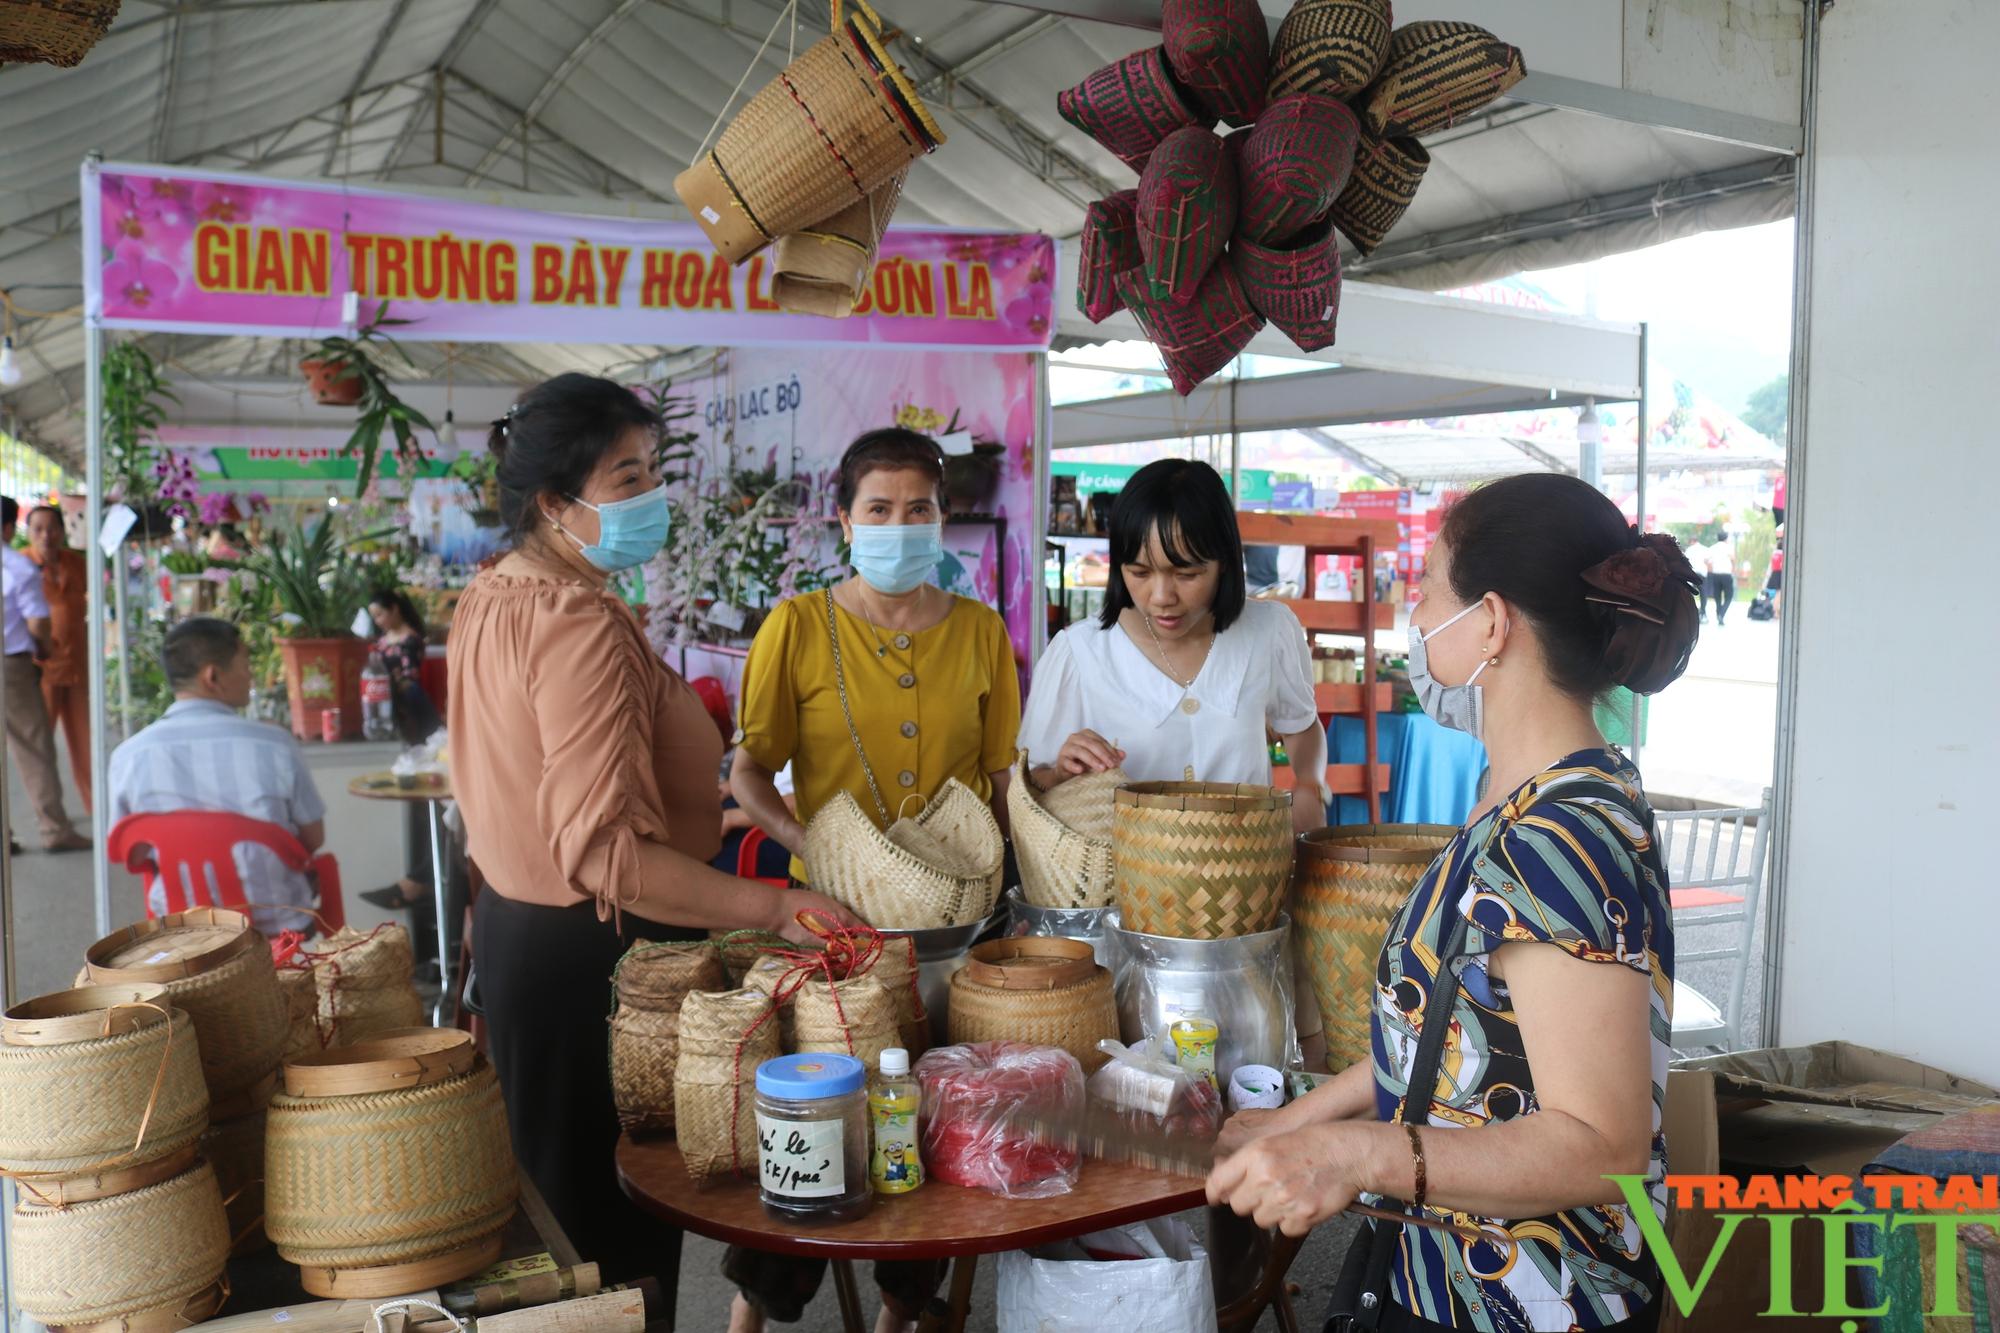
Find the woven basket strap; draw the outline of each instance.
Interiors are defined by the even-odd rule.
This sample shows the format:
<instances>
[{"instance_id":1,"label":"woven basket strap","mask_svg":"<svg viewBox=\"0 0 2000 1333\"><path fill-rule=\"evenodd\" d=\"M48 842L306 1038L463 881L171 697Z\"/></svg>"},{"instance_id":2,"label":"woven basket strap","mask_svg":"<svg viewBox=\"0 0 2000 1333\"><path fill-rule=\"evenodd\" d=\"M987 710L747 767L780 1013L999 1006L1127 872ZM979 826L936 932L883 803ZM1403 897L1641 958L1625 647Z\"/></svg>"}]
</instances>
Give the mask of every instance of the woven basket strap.
<instances>
[{"instance_id":1,"label":"woven basket strap","mask_svg":"<svg viewBox=\"0 0 2000 1333\"><path fill-rule=\"evenodd\" d=\"M844 666L837 624L833 591L831 586L824 591L827 620L836 674L837 692L851 740L860 763L872 798L877 808L884 826L890 823L890 816L871 765L866 755L852 714L844 671Z\"/></svg>"}]
</instances>

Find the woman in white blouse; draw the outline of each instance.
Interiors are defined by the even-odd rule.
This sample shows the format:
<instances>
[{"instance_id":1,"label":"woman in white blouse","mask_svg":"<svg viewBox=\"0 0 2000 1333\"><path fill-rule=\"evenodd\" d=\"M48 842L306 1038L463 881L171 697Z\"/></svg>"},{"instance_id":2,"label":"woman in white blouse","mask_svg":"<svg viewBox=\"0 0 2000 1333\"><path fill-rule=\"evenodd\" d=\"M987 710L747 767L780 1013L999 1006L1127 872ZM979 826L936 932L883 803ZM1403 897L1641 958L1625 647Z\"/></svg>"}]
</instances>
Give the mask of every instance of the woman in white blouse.
<instances>
[{"instance_id":1,"label":"woman in white blouse","mask_svg":"<svg viewBox=\"0 0 2000 1333\"><path fill-rule=\"evenodd\" d=\"M1266 729L1282 737L1300 787L1293 806L1293 827L1302 832L1324 826L1326 735L1316 713L1309 644L1297 617L1280 603L1247 600L1242 549L1233 507L1218 472L1202 462L1169 458L1144 467L1126 483L1111 512L1108 592L1100 619L1071 626L1039 660L1018 743L1029 751L1033 778L1044 791L1074 776L1121 767L1132 781L1198 781L1267 784L1272 780Z\"/></svg>"},{"instance_id":2,"label":"woman in white blouse","mask_svg":"<svg viewBox=\"0 0 2000 1333\"><path fill-rule=\"evenodd\" d=\"M1298 783L1292 808L1294 830L1304 833L1325 825L1327 738L1316 712L1309 643L1297 617L1281 603L1248 600L1242 546L1233 504L1217 471L1202 462L1170 458L1145 466L1126 483L1111 511L1108 592L1100 619L1076 624L1057 637L1038 663L1019 734L1036 785L1045 791L1073 777L1120 767L1131 781L1198 781L1267 784L1272 780L1266 728L1282 737ZM1324 1046L1316 1004L1303 997L1296 1010L1307 1067L1323 1068ZM1309 981L1294 964L1299 996L1309 998Z\"/></svg>"}]
</instances>

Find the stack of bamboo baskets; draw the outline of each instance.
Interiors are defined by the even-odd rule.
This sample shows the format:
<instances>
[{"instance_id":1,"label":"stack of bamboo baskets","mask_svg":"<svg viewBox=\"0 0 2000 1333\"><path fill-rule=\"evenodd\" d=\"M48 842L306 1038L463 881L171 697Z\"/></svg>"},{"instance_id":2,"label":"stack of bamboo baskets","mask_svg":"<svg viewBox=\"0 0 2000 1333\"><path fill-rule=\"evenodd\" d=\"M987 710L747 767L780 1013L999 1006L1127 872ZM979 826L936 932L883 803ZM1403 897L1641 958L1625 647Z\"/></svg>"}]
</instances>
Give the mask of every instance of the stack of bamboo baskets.
<instances>
[{"instance_id":1,"label":"stack of bamboo baskets","mask_svg":"<svg viewBox=\"0 0 2000 1333\"><path fill-rule=\"evenodd\" d=\"M194 1023L159 984L86 986L24 1001L0 1019L0 1168L17 1178L20 1197L9 1220L13 1295L23 1309L51 1328L114 1324L128 1333L155 1333L208 1318L222 1302L230 1231L215 1173L197 1150L210 1119Z\"/></svg>"}]
</instances>

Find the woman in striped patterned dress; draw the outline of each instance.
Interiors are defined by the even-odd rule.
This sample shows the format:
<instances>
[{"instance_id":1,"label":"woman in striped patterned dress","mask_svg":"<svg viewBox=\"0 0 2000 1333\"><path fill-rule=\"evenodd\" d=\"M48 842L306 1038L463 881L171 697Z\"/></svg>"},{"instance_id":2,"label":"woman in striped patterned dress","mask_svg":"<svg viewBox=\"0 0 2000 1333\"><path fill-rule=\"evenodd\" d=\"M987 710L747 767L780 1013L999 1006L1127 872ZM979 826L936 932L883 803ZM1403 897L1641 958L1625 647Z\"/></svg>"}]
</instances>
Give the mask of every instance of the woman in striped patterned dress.
<instances>
[{"instance_id":1,"label":"woman in striped patterned dress","mask_svg":"<svg viewBox=\"0 0 2000 1333\"><path fill-rule=\"evenodd\" d=\"M1450 511L1431 554L1411 628L1411 684L1433 718L1483 738L1493 772L1489 794L1418 884L1388 929L1378 967L1372 1057L1283 1111L1241 1114L1227 1125L1209 1184L1210 1200L1296 1236L1362 1198L1493 1236L1473 1242L1439 1230L1391 1223L1361 1231L1336 1291L1335 1316L1358 1311L1372 1291L1382 1330L1651 1329L1660 1315L1661 1284L1615 1176L1642 1177L1650 1206L1664 1219L1666 1148L1661 1121L1671 1028L1673 937L1666 879L1638 772L1597 733L1592 703L1615 685L1651 694L1682 674L1698 632L1695 576L1672 538L1638 535L1609 500L1575 478L1547 474L1508 478L1475 491ZM1433 1084L1405 1107L1430 999L1443 971L1449 1017Z\"/></svg>"}]
</instances>

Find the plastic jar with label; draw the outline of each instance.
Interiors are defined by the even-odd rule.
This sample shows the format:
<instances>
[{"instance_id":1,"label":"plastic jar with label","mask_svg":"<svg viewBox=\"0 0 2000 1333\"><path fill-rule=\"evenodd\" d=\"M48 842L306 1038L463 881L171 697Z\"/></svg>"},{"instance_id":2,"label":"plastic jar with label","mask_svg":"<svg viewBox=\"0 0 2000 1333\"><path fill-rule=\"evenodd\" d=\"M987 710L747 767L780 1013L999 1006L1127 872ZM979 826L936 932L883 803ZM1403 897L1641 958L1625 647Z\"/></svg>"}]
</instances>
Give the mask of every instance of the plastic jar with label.
<instances>
[{"instance_id":1,"label":"plastic jar with label","mask_svg":"<svg viewBox=\"0 0 2000 1333\"><path fill-rule=\"evenodd\" d=\"M866 1214L873 1200L869 1171L870 1145L865 1063L849 1055L816 1054L784 1055L757 1067L755 1112L759 1147L759 1187L765 1210L776 1219L803 1223L851 1221Z\"/></svg>"}]
</instances>

